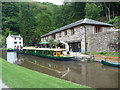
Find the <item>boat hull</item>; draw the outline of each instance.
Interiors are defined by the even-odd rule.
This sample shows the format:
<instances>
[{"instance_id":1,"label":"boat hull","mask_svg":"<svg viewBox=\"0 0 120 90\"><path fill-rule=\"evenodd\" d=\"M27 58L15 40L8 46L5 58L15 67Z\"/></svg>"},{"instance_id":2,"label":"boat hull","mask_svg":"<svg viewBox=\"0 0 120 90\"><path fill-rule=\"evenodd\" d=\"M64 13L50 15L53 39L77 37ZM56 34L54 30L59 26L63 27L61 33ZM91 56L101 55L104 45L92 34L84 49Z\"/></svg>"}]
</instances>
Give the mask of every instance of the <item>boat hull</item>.
<instances>
[{"instance_id":1,"label":"boat hull","mask_svg":"<svg viewBox=\"0 0 120 90\"><path fill-rule=\"evenodd\" d=\"M110 62L103 60L100 62L105 65L116 67L120 67L120 64L118 64Z\"/></svg>"},{"instance_id":2,"label":"boat hull","mask_svg":"<svg viewBox=\"0 0 120 90\"><path fill-rule=\"evenodd\" d=\"M22 53L25 54L32 55L36 56L50 59L54 60L65 61L72 61L70 60L75 61L76 61L75 57L67 57L57 56L45 55L34 53L32 52L31 54L30 52L18 51L18 53Z\"/></svg>"}]
</instances>

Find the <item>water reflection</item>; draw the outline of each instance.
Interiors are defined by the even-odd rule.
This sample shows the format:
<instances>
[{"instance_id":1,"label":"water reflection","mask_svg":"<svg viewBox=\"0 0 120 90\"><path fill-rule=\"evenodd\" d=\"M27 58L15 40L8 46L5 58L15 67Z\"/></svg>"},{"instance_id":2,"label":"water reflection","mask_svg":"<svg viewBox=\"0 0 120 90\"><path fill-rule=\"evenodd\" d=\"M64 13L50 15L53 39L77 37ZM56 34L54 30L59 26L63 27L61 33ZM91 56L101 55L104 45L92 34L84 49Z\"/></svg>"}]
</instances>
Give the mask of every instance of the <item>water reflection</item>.
<instances>
[{"instance_id":1,"label":"water reflection","mask_svg":"<svg viewBox=\"0 0 120 90\"><path fill-rule=\"evenodd\" d=\"M11 62L30 69L45 73L53 76L67 80L80 84L90 86L96 88L117 88L118 86L118 77L119 71L118 73L118 68L111 67L103 65L99 63L94 62L90 62L72 61L56 61L47 59L34 56L26 55L22 54L17 56L16 52L7 52L7 61Z\"/></svg>"}]
</instances>

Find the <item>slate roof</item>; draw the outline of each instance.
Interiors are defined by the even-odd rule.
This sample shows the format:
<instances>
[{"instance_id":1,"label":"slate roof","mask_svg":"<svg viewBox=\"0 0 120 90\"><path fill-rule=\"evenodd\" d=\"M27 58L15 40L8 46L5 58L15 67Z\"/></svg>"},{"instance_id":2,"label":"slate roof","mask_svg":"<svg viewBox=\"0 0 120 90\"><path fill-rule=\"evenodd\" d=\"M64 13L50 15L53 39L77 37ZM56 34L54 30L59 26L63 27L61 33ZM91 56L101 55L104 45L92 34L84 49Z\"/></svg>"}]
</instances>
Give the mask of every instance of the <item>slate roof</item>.
<instances>
[{"instance_id":1,"label":"slate roof","mask_svg":"<svg viewBox=\"0 0 120 90\"><path fill-rule=\"evenodd\" d=\"M10 35L11 37L16 38L23 38L19 35Z\"/></svg>"},{"instance_id":2,"label":"slate roof","mask_svg":"<svg viewBox=\"0 0 120 90\"><path fill-rule=\"evenodd\" d=\"M48 33L43 35L44 36L40 36L42 37L55 33L61 31L75 26L84 24L97 25L109 26L113 27L113 25L112 24L108 24L103 22L97 21L91 19L85 18L86 19L82 19L73 23L69 24L58 29L52 31Z\"/></svg>"}]
</instances>

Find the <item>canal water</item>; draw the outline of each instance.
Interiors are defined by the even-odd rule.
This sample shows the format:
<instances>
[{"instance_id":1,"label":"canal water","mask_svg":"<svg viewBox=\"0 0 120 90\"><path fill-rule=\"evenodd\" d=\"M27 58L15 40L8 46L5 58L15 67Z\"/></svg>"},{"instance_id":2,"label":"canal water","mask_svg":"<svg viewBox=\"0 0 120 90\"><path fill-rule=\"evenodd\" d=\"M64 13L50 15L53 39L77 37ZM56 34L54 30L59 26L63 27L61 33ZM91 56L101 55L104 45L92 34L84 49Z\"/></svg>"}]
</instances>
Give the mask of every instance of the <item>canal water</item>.
<instances>
[{"instance_id":1,"label":"canal water","mask_svg":"<svg viewBox=\"0 0 120 90\"><path fill-rule=\"evenodd\" d=\"M111 67L100 64L102 63L86 61L85 62L81 61L56 61L49 59L47 59L35 56L22 54L18 54L15 52L7 52L3 51L2 53L2 57L8 61L8 62L16 64L29 69L44 73L55 77L67 80L78 84L85 85L95 88L118 88L118 80L119 69L115 67Z\"/></svg>"}]
</instances>

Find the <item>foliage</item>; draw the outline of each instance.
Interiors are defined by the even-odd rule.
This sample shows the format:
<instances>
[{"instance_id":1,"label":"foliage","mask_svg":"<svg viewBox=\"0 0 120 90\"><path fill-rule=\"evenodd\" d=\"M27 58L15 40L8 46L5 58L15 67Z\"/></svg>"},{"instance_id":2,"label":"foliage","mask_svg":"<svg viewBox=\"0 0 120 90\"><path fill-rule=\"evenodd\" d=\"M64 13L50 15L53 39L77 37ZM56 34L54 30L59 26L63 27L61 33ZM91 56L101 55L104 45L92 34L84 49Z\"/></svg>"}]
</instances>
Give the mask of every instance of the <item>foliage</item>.
<instances>
[{"instance_id":1,"label":"foliage","mask_svg":"<svg viewBox=\"0 0 120 90\"><path fill-rule=\"evenodd\" d=\"M108 53L105 51L100 52L101 55L106 55Z\"/></svg>"},{"instance_id":2,"label":"foliage","mask_svg":"<svg viewBox=\"0 0 120 90\"><path fill-rule=\"evenodd\" d=\"M87 55L91 53L88 51L84 53Z\"/></svg>"},{"instance_id":3,"label":"foliage","mask_svg":"<svg viewBox=\"0 0 120 90\"><path fill-rule=\"evenodd\" d=\"M108 21L108 23L113 24L117 27L115 28L120 28L120 16L115 16L114 18Z\"/></svg>"},{"instance_id":4,"label":"foliage","mask_svg":"<svg viewBox=\"0 0 120 90\"><path fill-rule=\"evenodd\" d=\"M100 12L103 10L101 5L97 5L96 3L87 3L85 8L86 16L84 17L92 19L96 19L100 17Z\"/></svg>"},{"instance_id":5,"label":"foliage","mask_svg":"<svg viewBox=\"0 0 120 90\"><path fill-rule=\"evenodd\" d=\"M57 48L57 47L60 42L58 41L54 41L54 39L50 39L49 42L50 47L53 48L53 46Z\"/></svg>"},{"instance_id":6,"label":"foliage","mask_svg":"<svg viewBox=\"0 0 120 90\"><path fill-rule=\"evenodd\" d=\"M115 16L114 18L108 21L108 23L112 24L120 21L120 16Z\"/></svg>"},{"instance_id":7,"label":"foliage","mask_svg":"<svg viewBox=\"0 0 120 90\"><path fill-rule=\"evenodd\" d=\"M0 37L0 49L5 43L5 39L1 34Z\"/></svg>"},{"instance_id":8,"label":"foliage","mask_svg":"<svg viewBox=\"0 0 120 90\"><path fill-rule=\"evenodd\" d=\"M50 47L52 48L53 47L54 39L50 39L49 42Z\"/></svg>"},{"instance_id":9,"label":"foliage","mask_svg":"<svg viewBox=\"0 0 120 90\"><path fill-rule=\"evenodd\" d=\"M33 45L39 42L40 42L40 37L44 34L51 31L61 27L65 25L69 24L81 19L85 18L85 17L93 19L98 19L100 16L101 18L105 17L106 19L102 21L104 21L110 19L112 19L108 22L114 24L118 26L115 28L120 28L120 18L119 20L120 12L120 3L118 2L111 2L107 3L107 2L102 3L98 2L94 3L80 2L66 2L62 5L61 6L55 5L51 3L25 2L2 2L2 33L4 40L8 35L9 33L14 34L21 34L21 35L24 39L24 44L30 46L28 45Z\"/></svg>"},{"instance_id":10,"label":"foliage","mask_svg":"<svg viewBox=\"0 0 120 90\"><path fill-rule=\"evenodd\" d=\"M109 56L118 57L120 54L120 52L108 52L104 51L102 52L91 52L92 55L102 55Z\"/></svg>"},{"instance_id":11,"label":"foliage","mask_svg":"<svg viewBox=\"0 0 120 90\"><path fill-rule=\"evenodd\" d=\"M63 6L61 6L61 8L59 16L58 15L59 22L58 22L60 27L74 22L76 21L84 18L85 14L84 7L85 9L85 3L83 2L65 2Z\"/></svg>"}]
</instances>

